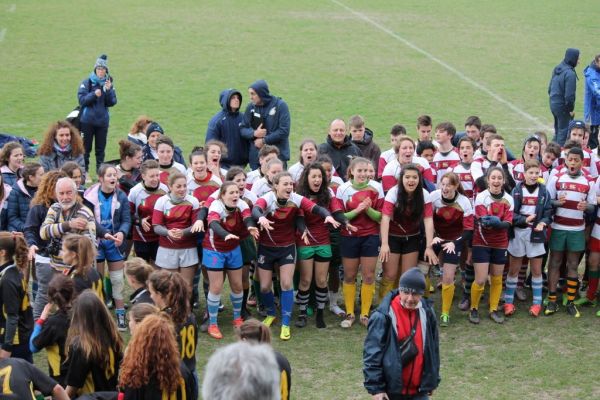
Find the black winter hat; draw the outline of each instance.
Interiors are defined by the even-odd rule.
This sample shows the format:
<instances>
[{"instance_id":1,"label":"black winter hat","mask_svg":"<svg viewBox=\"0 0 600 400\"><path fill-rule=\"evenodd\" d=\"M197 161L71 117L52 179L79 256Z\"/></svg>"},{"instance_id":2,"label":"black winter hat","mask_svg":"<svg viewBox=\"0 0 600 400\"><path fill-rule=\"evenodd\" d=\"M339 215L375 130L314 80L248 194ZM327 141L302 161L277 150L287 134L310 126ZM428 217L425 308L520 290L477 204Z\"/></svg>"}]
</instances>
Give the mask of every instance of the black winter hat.
<instances>
[{"instance_id":1,"label":"black winter hat","mask_svg":"<svg viewBox=\"0 0 600 400\"><path fill-rule=\"evenodd\" d=\"M148 125L148 126L145 133L146 133L146 136L148 136L153 132L158 132L164 135L164 131L162 127L156 122L153 122Z\"/></svg>"},{"instance_id":2,"label":"black winter hat","mask_svg":"<svg viewBox=\"0 0 600 400\"><path fill-rule=\"evenodd\" d=\"M401 277L399 283L399 290L402 291L423 295L425 291L426 283L424 275L418 267L413 267L404 273Z\"/></svg>"}]
</instances>

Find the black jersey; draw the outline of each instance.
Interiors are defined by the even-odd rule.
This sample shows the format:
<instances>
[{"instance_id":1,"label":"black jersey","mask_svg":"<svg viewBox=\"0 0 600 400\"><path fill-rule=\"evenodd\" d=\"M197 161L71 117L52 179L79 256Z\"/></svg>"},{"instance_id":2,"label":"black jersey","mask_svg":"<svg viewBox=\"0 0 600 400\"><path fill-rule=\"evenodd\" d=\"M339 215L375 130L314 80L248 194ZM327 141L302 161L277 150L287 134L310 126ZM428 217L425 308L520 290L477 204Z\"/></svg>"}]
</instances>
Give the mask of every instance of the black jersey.
<instances>
[{"instance_id":1,"label":"black jersey","mask_svg":"<svg viewBox=\"0 0 600 400\"><path fill-rule=\"evenodd\" d=\"M289 400L290 396L291 386L292 383L291 378L291 367L289 362L286 357L277 351L274 351L276 358L280 371L280 382L281 400Z\"/></svg>"},{"instance_id":2,"label":"black jersey","mask_svg":"<svg viewBox=\"0 0 600 400\"><path fill-rule=\"evenodd\" d=\"M66 350L65 345L67 334L70 324L70 320L69 315L65 312L60 310L49 316L42 326L40 331L36 337L32 340L34 346L38 349L46 348L50 376L63 386L65 386L65 382L68 366L65 362L66 356Z\"/></svg>"},{"instance_id":3,"label":"black jersey","mask_svg":"<svg viewBox=\"0 0 600 400\"><path fill-rule=\"evenodd\" d=\"M160 390L159 384L155 377L151 377L148 384L140 388L135 389L126 387L121 391L124 395L124 400L162 400L166 399L171 400L192 400L195 393L197 393L197 388L193 388L196 382L192 374L182 361L180 365L180 368L182 379L179 386L175 392L169 393Z\"/></svg>"},{"instance_id":4,"label":"black jersey","mask_svg":"<svg viewBox=\"0 0 600 400\"><path fill-rule=\"evenodd\" d=\"M155 304L154 303L147 288L142 287L134 291L130 296L130 303L133 305L143 303Z\"/></svg>"},{"instance_id":5,"label":"black jersey","mask_svg":"<svg viewBox=\"0 0 600 400\"><path fill-rule=\"evenodd\" d=\"M194 314L191 312L186 321L182 324L176 327L177 340L181 358L188 369L193 372L196 367L196 358L195 356L198 336L196 319Z\"/></svg>"},{"instance_id":6,"label":"black jersey","mask_svg":"<svg viewBox=\"0 0 600 400\"><path fill-rule=\"evenodd\" d=\"M22 273L17 268L14 264L5 264L0 267L0 340L2 344L2 349L11 352L13 345L28 344L30 336L33 330L33 320L32 309L29 300L26 283ZM13 319L17 320L16 324L9 323Z\"/></svg>"},{"instance_id":7,"label":"black jersey","mask_svg":"<svg viewBox=\"0 0 600 400\"><path fill-rule=\"evenodd\" d=\"M57 383L32 364L22 359L9 358L0 360L0 391L2 399L32 400L36 399L33 393L33 389L39 391L46 396L50 396Z\"/></svg>"},{"instance_id":8,"label":"black jersey","mask_svg":"<svg viewBox=\"0 0 600 400\"><path fill-rule=\"evenodd\" d=\"M115 354L112 348L107 349L110 359L109 365L106 367L100 366L96 360L88 360L79 346L75 343L69 348L68 365L69 363L66 381L66 385L79 388L78 395L90 393L98 391L117 391L119 367L122 359L122 354Z\"/></svg>"},{"instance_id":9,"label":"black jersey","mask_svg":"<svg viewBox=\"0 0 600 400\"><path fill-rule=\"evenodd\" d=\"M83 275L73 273L70 275L73 279L74 287L76 295L78 295L86 289L90 289L94 291L102 301L104 301L103 284L102 278L98 272L95 268L90 268L87 274Z\"/></svg>"}]
</instances>

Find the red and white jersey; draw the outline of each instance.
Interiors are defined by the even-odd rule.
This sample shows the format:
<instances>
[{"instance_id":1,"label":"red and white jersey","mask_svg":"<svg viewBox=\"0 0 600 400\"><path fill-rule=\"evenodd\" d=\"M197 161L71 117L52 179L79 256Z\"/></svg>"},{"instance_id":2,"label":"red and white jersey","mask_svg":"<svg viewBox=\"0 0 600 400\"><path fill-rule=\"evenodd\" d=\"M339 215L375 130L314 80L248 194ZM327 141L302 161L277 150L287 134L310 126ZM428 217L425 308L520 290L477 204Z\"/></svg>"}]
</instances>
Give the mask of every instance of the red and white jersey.
<instances>
[{"instance_id":1,"label":"red and white jersey","mask_svg":"<svg viewBox=\"0 0 600 400\"><path fill-rule=\"evenodd\" d=\"M453 240L457 239L463 235L463 231L468 230L473 230L474 218L474 214L473 207L470 200L464 195L457 193L456 199L452 202L447 202L443 200L441 190L435 190L430 195L433 212L433 216L434 228L437 236L444 240Z\"/></svg>"},{"instance_id":2,"label":"red and white jersey","mask_svg":"<svg viewBox=\"0 0 600 400\"><path fill-rule=\"evenodd\" d=\"M256 200L255 206L260 208L265 211L265 215L272 223L273 230L260 230L260 236L259 243L271 247L283 247L291 245L295 243L295 233L296 229L295 218L299 212L310 213L316 204L306 198L296 193L291 193L290 198L285 205L280 205L274 192L271 191Z\"/></svg>"},{"instance_id":3,"label":"red and white jersey","mask_svg":"<svg viewBox=\"0 0 600 400\"><path fill-rule=\"evenodd\" d=\"M480 148L479 148L475 150L473 158L473 161L483 161L484 157L485 158L487 157L485 156Z\"/></svg>"},{"instance_id":4,"label":"red and white jersey","mask_svg":"<svg viewBox=\"0 0 600 400\"><path fill-rule=\"evenodd\" d=\"M592 178L584 174L580 174L576 177L572 177L568 174L562 173L551 177L547 185L547 188L550 199L557 200L562 196L566 196L565 203L561 206L556 207L553 221L551 225L552 229L556 229L568 231L581 231L585 229L584 211L577 210L578 203L583 201L595 205L597 202L594 182Z\"/></svg>"},{"instance_id":5,"label":"red and white jersey","mask_svg":"<svg viewBox=\"0 0 600 400\"><path fill-rule=\"evenodd\" d=\"M353 186L351 181L346 182L337 189L336 198L340 200L343 207L343 212L348 212L356 209L361 202L368 197L371 199L371 207L377 211L381 211L384 199L383 189L370 179L367 185L364 189L358 189ZM359 237L379 234L379 223L374 221L367 215L365 210L349 222L359 230L355 233L349 232L344 227L341 231L343 236L359 236Z\"/></svg>"},{"instance_id":6,"label":"red and white jersey","mask_svg":"<svg viewBox=\"0 0 600 400\"><path fill-rule=\"evenodd\" d=\"M594 170L595 168L596 173L600 174L600 156L598 155L598 151L596 148L596 151L592 151L591 154L591 163L590 167L591 169L593 165Z\"/></svg>"},{"instance_id":7,"label":"red and white jersey","mask_svg":"<svg viewBox=\"0 0 600 400\"><path fill-rule=\"evenodd\" d=\"M567 165L562 164L552 169L549 175L547 182L554 177L560 174L568 174L568 170L566 166ZM584 175L590 179L594 179L591 174L589 168L585 167L582 167L581 170Z\"/></svg>"},{"instance_id":8,"label":"red and white jersey","mask_svg":"<svg viewBox=\"0 0 600 400\"><path fill-rule=\"evenodd\" d=\"M473 180L475 181L486 174L487 171L490 167L492 163L486 158L483 158L479 159L474 159L473 163L471 165L471 171Z\"/></svg>"},{"instance_id":9,"label":"red and white jersey","mask_svg":"<svg viewBox=\"0 0 600 400\"><path fill-rule=\"evenodd\" d=\"M295 184L299 181L302 174L305 168L304 165L299 162L297 162L290 167L288 168L288 172L292 177L292 179Z\"/></svg>"},{"instance_id":10,"label":"red and white jersey","mask_svg":"<svg viewBox=\"0 0 600 400\"><path fill-rule=\"evenodd\" d=\"M208 210L207 223L207 230L202 243L203 248L210 250L222 252L228 252L234 250L239 244L240 240L250 235L243 221L247 218L251 218L251 211L245 201L239 199L234 210L229 211L221 200L217 200L212 202ZM234 235L238 236L241 239L234 239L226 241L214 232L209 225L214 221L219 222L224 229Z\"/></svg>"},{"instance_id":11,"label":"red and white jersey","mask_svg":"<svg viewBox=\"0 0 600 400\"><path fill-rule=\"evenodd\" d=\"M585 148L586 149L582 149L584 156L583 162L583 166L587 168L592 176L595 178L598 176L598 171L596 166L593 160L593 151L589 149ZM555 166L557 166L565 164L565 158L566 160L568 150L563 149L559 158L555 162Z\"/></svg>"},{"instance_id":12,"label":"red and white jersey","mask_svg":"<svg viewBox=\"0 0 600 400\"><path fill-rule=\"evenodd\" d=\"M177 162L173 161L171 166L167 167L160 166L160 174L159 176L161 183L168 185L169 176L173 173L178 172L185 174L186 174L186 170L185 166Z\"/></svg>"},{"instance_id":13,"label":"red and white jersey","mask_svg":"<svg viewBox=\"0 0 600 400\"><path fill-rule=\"evenodd\" d=\"M475 204L475 225L473 239L473 246L482 246L501 249L506 249L508 245L508 229L499 229L483 227L479 221L482 216L495 216L499 217L501 221L505 221L512 224L514 208L514 202L512 196L504 192L502 198L496 199L492 196L488 189L476 195Z\"/></svg>"},{"instance_id":14,"label":"red and white jersey","mask_svg":"<svg viewBox=\"0 0 600 400\"><path fill-rule=\"evenodd\" d=\"M308 234L308 238L310 243L308 246L325 245L330 244L330 232L328 224L324 223L324 219L319 215L310 213L304 215L304 219ZM331 214L339 211L343 211L343 208L340 202L335 196L332 189L329 187L330 201L328 207L326 207ZM296 243L298 247L303 247L307 246L304 242L301 237L301 233L297 231ZM316 203L317 199L312 197L308 199Z\"/></svg>"},{"instance_id":15,"label":"red and white jersey","mask_svg":"<svg viewBox=\"0 0 600 400\"><path fill-rule=\"evenodd\" d=\"M380 156L378 163L378 178L382 179L383 172L388 163L395 159L397 159L397 154L394 148L391 148L381 153Z\"/></svg>"},{"instance_id":16,"label":"red and white jersey","mask_svg":"<svg viewBox=\"0 0 600 400\"><path fill-rule=\"evenodd\" d=\"M512 176L515 182L515 184L520 183L524 181L524 161L522 159L516 160L515 160L508 162L509 172Z\"/></svg>"},{"instance_id":17,"label":"red and white jersey","mask_svg":"<svg viewBox=\"0 0 600 400\"><path fill-rule=\"evenodd\" d=\"M330 180L329 187L334 191L332 192L337 193L338 188L345 183L341 177L332 175L331 178L331 182Z\"/></svg>"},{"instance_id":18,"label":"red and white jersey","mask_svg":"<svg viewBox=\"0 0 600 400\"><path fill-rule=\"evenodd\" d=\"M466 166L462 163L460 163L450 169L450 171L455 173L459 178L462 187L465 193L465 197L467 197L473 206L477 188L471 170L472 164Z\"/></svg>"},{"instance_id":19,"label":"red and white jersey","mask_svg":"<svg viewBox=\"0 0 600 400\"><path fill-rule=\"evenodd\" d=\"M592 231L591 236L596 239L600 240L600 207L598 207L595 222ZM595 194L597 197L600 193L600 179L597 179L596 183L594 184L594 188Z\"/></svg>"},{"instance_id":20,"label":"red and white jersey","mask_svg":"<svg viewBox=\"0 0 600 400\"><path fill-rule=\"evenodd\" d=\"M152 224L152 217L155 205L158 199L168 193L169 191L168 187L161 182L156 190L152 191L147 190L143 184L143 181L134 186L130 191L128 196L131 213L135 218L136 220L140 221L145 218L148 218L148 223ZM133 231L133 241L154 242L158 241L159 237L151 228L150 231L144 231L141 224L135 224Z\"/></svg>"},{"instance_id":21,"label":"red and white jersey","mask_svg":"<svg viewBox=\"0 0 600 400\"><path fill-rule=\"evenodd\" d=\"M405 210L404 214L396 210L396 203L398 199L398 187L394 186L386 195L382 209L382 213L390 218L389 234L395 236L412 236L420 233L421 221L425 218L432 218L432 206L429 193L423 189L424 205L423 214L421 218L413 218L409 210Z\"/></svg>"},{"instance_id":22,"label":"red and white jersey","mask_svg":"<svg viewBox=\"0 0 600 400\"><path fill-rule=\"evenodd\" d=\"M528 216L536 214L536 207L538 202L539 190L539 184L534 190L531 194L524 184L522 187L522 200L520 209L518 211L518 215ZM533 226L533 224L528 224L529 228Z\"/></svg>"},{"instance_id":23,"label":"red and white jersey","mask_svg":"<svg viewBox=\"0 0 600 400\"><path fill-rule=\"evenodd\" d=\"M172 202L169 195L164 195L156 201L152 218L152 225L162 225L169 229L179 228L183 230L191 227L196 220L200 205L198 201L195 197L188 194L182 202L176 204ZM176 240L172 239L167 236L159 236L159 246L172 249L179 249L196 248L196 235L189 235Z\"/></svg>"},{"instance_id":24,"label":"red and white jersey","mask_svg":"<svg viewBox=\"0 0 600 400\"><path fill-rule=\"evenodd\" d=\"M458 153L455 149L449 151L444 153L438 150L434 155L432 163L432 167L436 176L436 185L438 185L442 178L445 173L460 163L460 157Z\"/></svg>"},{"instance_id":25,"label":"red and white jersey","mask_svg":"<svg viewBox=\"0 0 600 400\"><path fill-rule=\"evenodd\" d=\"M383 190L386 192L396 185L401 172L401 165L397 159L392 159L386 166L382 174L382 180ZM424 179L426 179L433 183L435 180L433 171L428 161L421 157L413 156L412 163L415 164L420 171Z\"/></svg>"},{"instance_id":26,"label":"red and white jersey","mask_svg":"<svg viewBox=\"0 0 600 400\"><path fill-rule=\"evenodd\" d=\"M259 168L249 172L246 177L246 188L250 191L254 182L261 178L263 176L260 170L260 168Z\"/></svg>"},{"instance_id":27,"label":"red and white jersey","mask_svg":"<svg viewBox=\"0 0 600 400\"><path fill-rule=\"evenodd\" d=\"M195 179L193 175L188 176L187 187L188 193L194 197L199 201L201 207L203 207L206 201L214 192L218 191L222 183L221 179L213 174L209 170L206 177L202 180Z\"/></svg>"},{"instance_id":28,"label":"red and white jersey","mask_svg":"<svg viewBox=\"0 0 600 400\"><path fill-rule=\"evenodd\" d=\"M272 190L272 187L265 176L260 178L254 182L250 191L254 193L257 197L261 197Z\"/></svg>"}]
</instances>

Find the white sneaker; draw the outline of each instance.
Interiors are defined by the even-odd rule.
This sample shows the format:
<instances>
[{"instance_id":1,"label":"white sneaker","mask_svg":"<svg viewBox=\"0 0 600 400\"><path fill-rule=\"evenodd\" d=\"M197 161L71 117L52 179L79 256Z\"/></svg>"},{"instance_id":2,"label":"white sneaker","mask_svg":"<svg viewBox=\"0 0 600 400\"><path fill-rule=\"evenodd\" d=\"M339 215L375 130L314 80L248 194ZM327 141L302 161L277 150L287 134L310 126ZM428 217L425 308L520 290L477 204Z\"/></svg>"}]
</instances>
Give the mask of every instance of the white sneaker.
<instances>
[{"instance_id":1,"label":"white sneaker","mask_svg":"<svg viewBox=\"0 0 600 400\"><path fill-rule=\"evenodd\" d=\"M339 317L343 317L345 316L345 312L336 304L330 304L329 306L329 310L334 314Z\"/></svg>"}]
</instances>

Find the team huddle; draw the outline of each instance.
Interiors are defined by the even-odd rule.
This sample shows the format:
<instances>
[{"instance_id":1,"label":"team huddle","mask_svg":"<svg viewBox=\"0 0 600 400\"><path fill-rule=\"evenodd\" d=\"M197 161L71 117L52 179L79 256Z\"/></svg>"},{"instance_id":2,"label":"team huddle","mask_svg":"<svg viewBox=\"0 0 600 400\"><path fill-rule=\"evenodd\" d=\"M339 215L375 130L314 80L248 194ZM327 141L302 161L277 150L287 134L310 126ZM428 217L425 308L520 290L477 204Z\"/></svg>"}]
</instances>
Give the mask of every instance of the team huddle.
<instances>
[{"instance_id":1,"label":"team huddle","mask_svg":"<svg viewBox=\"0 0 600 400\"><path fill-rule=\"evenodd\" d=\"M426 278L426 297L434 288L435 265L441 267L441 309L439 326L448 326L459 275L461 292L459 307L473 324L480 324L480 300L489 281L489 317L497 324L516 312L515 297L526 300L526 284L532 287L531 316L555 314L562 303L570 316L579 317L581 305L596 305L600 257L600 219L596 218L600 156L587 147L589 132L583 121L571 121L568 140L562 148L540 131L525 139L521 154L513 157L493 125L483 125L477 116L468 118L461 133L448 121L436 125L425 115L418 118L416 142L400 124L390 130L391 149L381 152L361 116L331 122L325 144L306 138L299 147L299 161L288 167L289 148L265 133L275 124L255 111L262 121L251 124L249 137L232 142L220 136L218 125L210 126L204 147L196 147L187 158L157 122L143 116L136 120L127 139L119 141L120 159L97 166L98 182L87 188L82 140L76 127L63 120L51 125L39 150L40 162L24 163L22 146L10 141L1 150L0 288L2 356L32 361L32 352L47 351L51 379L37 385L42 392L71 396L118 389L128 398L156 398L174 392L179 399L197 397L196 347L199 329L215 339L223 339L218 318L227 276L234 328L241 329L255 305L267 328L281 318L280 340L291 340L293 327L305 328L314 313L316 328L326 328L324 314L326 307L340 318L340 327L367 326L373 305L397 287L402 274L417 265ZM232 89L222 96L223 109L239 108L242 95ZM194 313L202 290L206 309L198 322ZM133 335L127 350L118 332L129 328ZM584 280L579 282L578 267L584 254L587 262ZM280 363L287 387L291 384L289 364ZM131 290L127 314L125 304L125 280ZM269 90L259 85L254 89L266 100ZM280 98L267 98L281 109ZM2 373L14 367L0 363ZM548 292L545 302L541 291L545 284ZM115 320L106 305L115 308ZM246 162L257 168L246 171Z\"/></svg>"}]
</instances>

